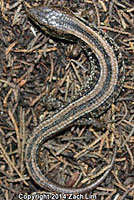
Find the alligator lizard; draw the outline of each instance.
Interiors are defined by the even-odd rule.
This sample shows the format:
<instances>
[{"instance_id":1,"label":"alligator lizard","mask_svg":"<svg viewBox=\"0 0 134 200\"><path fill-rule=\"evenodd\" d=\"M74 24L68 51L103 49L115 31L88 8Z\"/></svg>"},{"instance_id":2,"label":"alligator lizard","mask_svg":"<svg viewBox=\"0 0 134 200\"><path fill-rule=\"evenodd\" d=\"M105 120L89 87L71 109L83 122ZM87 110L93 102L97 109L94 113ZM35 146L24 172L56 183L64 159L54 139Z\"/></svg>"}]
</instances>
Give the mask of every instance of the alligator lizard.
<instances>
[{"instance_id":1,"label":"alligator lizard","mask_svg":"<svg viewBox=\"0 0 134 200\"><path fill-rule=\"evenodd\" d=\"M44 121L38 126L34 130L27 142L25 155L27 168L30 175L34 180L37 184L43 188L59 193L69 193L73 194L78 193L85 193L90 191L97 187L106 177L112 168L115 159L116 153L116 149L115 151L109 168L97 181L92 184L85 187L79 188L67 188L49 180L41 171L38 165L38 155L41 144L58 133L62 130L67 128L71 124L78 119L82 117L86 114L90 114L90 116L95 117L102 114L115 100L118 96L121 90L124 79L124 68L122 58L118 47L109 36L96 28L96 27L88 25L88 24L76 16L69 9L57 6L49 7L42 6L28 9L27 12L29 18L47 33L53 36L64 39L70 40L77 39L81 40L84 44L90 48L95 55L98 60L98 66L99 76L97 81L95 85L92 90L88 90L81 96L71 102L53 116L48 119Z\"/></svg>"}]
</instances>

